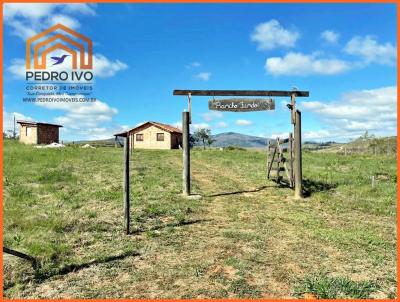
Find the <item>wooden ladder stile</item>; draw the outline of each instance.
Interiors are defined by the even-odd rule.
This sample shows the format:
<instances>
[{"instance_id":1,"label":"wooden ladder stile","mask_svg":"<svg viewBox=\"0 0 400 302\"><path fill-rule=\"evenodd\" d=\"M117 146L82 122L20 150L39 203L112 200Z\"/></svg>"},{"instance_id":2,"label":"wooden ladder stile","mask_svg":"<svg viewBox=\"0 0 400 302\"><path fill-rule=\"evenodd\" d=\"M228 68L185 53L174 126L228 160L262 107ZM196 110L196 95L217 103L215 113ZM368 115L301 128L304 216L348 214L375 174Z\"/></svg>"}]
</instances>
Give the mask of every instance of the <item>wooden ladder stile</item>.
<instances>
[{"instance_id":1,"label":"wooden ladder stile","mask_svg":"<svg viewBox=\"0 0 400 302\"><path fill-rule=\"evenodd\" d=\"M279 148L279 152L281 155L282 162L283 164L284 170L289 181L290 184L291 180L291 179L285 158L283 156L283 152L285 152L289 151L288 148L283 148L281 144L284 144L289 142L289 138L285 138L287 139L280 140Z\"/></svg>"},{"instance_id":2,"label":"wooden ladder stile","mask_svg":"<svg viewBox=\"0 0 400 302\"><path fill-rule=\"evenodd\" d=\"M294 186L294 177L293 162L294 158L293 157L293 134L291 133L289 133L289 151L290 175L289 182L290 180L290 187L293 188Z\"/></svg>"},{"instance_id":3,"label":"wooden ladder stile","mask_svg":"<svg viewBox=\"0 0 400 302\"><path fill-rule=\"evenodd\" d=\"M274 149L273 150L271 158L268 164L267 178L270 179L270 174L274 160L277 148L276 150L276 146L272 148ZM270 143L269 146L270 148Z\"/></svg>"}]
</instances>

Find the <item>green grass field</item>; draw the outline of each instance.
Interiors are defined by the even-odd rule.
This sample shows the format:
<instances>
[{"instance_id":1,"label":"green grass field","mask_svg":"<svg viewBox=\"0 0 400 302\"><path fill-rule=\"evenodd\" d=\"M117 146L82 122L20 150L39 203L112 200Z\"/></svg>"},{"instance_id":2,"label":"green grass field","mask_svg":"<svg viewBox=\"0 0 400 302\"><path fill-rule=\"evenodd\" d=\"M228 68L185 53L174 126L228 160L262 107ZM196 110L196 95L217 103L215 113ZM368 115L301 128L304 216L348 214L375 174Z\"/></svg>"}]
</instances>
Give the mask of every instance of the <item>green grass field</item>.
<instances>
[{"instance_id":1,"label":"green grass field","mask_svg":"<svg viewBox=\"0 0 400 302\"><path fill-rule=\"evenodd\" d=\"M302 201L292 199L293 191L266 179L265 166L265 153L258 151L193 150L192 155L193 193L202 194L202 199L186 199L181 196L182 155L180 150L162 151L134 151L131 161L131 210L133 235L124 235L122 191L122 148L81 149L73 146L60 150L40 149L5 140L4 148L4 245L38 258L38 266L32 267L27 261L4 255L4 282L5 296L11 298L214 298L303 297L306 293L321 298L396 298L396 157L356 155L349 156L305 152L303 158L305 185L311 195ZM371 186L371 175L378 177L376 187Z\"/></svg>"}]
</instances>

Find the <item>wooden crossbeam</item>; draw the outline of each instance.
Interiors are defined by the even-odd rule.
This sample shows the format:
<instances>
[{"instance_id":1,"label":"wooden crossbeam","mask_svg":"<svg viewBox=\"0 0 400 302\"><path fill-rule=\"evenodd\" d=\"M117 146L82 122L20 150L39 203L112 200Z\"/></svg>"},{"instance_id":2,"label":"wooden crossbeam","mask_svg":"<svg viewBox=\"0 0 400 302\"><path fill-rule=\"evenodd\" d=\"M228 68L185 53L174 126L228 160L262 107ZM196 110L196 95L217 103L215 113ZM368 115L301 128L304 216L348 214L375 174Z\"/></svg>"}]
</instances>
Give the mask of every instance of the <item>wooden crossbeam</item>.
<instances>
[{"instance_id":1,"label":"wooden crossbeam","mask_svg":"<svg viewBox=\"0 0 400 302\"><path fill-rule=\"evenodd\" d=\"M283 167L273 167L272 166L271 171L285 171L285 168Z\"/></svg>"},{"instance_id":2,"label":"wooden crossbeam","mask_svg":"<svg viewBox=\"0 0 400 302\"><path fill-rule=\"evenodd\" d=\"M276 152L276 148L275 148L272 155L271 160L268 166L267 175L268 180L270 178L270 174L272 166Z\"/></svg>"},{"instance_id":3,"label":"wooden crossbeam","mask_svg":"<svg viewBox=\"0 0 400 302\"><path fill-rule=\"evenodd\" d=\"M193 96L274 96L281 97L290 96L294 95L298 97L309 97L309 91L293 91L271 90L180 90L178 89L173 91L173 95L188 95L189 93Z\"/></svg>"},{"instance_id":4,"label":"wooden crossbeam","mask_svg":"<svg viewBox=\"0 0 400 302\"><path fill-rule=\"evenodd\" d=\"M273 162L281 162L282 163L286 161L287 160L283 157L281 158L277 157L279 158L275 158L274 157Z\"/></svg>"}]
</instances>

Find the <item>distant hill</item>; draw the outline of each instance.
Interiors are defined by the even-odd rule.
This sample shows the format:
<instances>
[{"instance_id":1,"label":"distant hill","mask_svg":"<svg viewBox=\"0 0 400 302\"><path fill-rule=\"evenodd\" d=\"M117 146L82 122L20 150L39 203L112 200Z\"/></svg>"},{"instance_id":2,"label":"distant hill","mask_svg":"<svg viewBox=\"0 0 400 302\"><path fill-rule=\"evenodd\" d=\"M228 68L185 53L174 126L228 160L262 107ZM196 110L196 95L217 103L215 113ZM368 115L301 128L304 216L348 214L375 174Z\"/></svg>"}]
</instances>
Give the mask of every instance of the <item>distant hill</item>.
<instances>
[{"instance_id":1,"label":"distant hill","mask_svg":"<svg viewBox=\"0 0 400 302\"><path fill-rule=\"evenodd\" d=\"M89 140L71 141L66 141L63 143L70 144L76 144L80 145L89 144L95 146L114 146L115 144L115 139L113 136L112 138L99 140ZM122 144L123 144L123 140L122 138L118 138L118 141Z\"/></svg>"},{"instance_id":2,"label":"distant hill","mask_svg":"<svg viewBox=\"0 0 400 302\"><path fill-rule=\"evenodd\" d=\"M233 132L225 132L227 133L222 133L211 136L215 141L212 145L212 147L218 147L237 146L247 148L265 148L268 143L269 139L260 137L247 135ZM101 146L106 145L114 146L115 142L113 137L108 139L98 140L88 140L74 141L74 144L90 144L95 146L97 145ZM123 139L119 138L120 143L123 144ZM196 145L200 146L201 144L200 142ZM73 143L71 142L65 142L68 143Z\"/></svg>"},{"instance_id":3,"label":"distant hill","mask_svg":"<svg viewBox=\"0 0 400 302\"><path fill-rule=\"evenodd\" d=\"M212 147L217 147L238 146L248 148L265 148L268 143L269 139L260 137L247 135L233 132L225 132L227 133L222 133L211 136L216 141L212 145Z\"/></svg>"}]
</instances>

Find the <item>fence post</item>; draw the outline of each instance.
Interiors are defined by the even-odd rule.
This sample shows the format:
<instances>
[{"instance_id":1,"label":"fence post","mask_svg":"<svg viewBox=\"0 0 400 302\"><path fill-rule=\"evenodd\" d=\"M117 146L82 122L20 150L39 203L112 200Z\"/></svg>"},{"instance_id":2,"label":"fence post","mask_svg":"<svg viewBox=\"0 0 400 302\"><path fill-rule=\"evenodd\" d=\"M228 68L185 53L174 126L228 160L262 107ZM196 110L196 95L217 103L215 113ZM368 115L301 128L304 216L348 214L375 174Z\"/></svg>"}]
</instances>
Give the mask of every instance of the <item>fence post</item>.
<instances>
[{"instance_id":1,"label":"fence post","mask_svg":"<svg viewBox=\"0 0 400 302\"><path fill-rule=\"evenodd\" d=\"M126 234L130 234L130 199L129 174L129 135L127 132L127 136L124 139L124 192L123 196L124 202L124 212L125 224Z\"/></svg>"},{"instance_id":2,"label":"fence post","mask_svg":"<svg viewBox=\"0 0 400 302\"><path fill-rule=\"evenodd\" d=\"M290 187L293 188L294 186L294 175L293 150L293 134L291 133L289 133L289 149L290 167Z\"/></svg>"},{"instance_id":3,"label":"fence post","mask_svg":"<svg viewBox=\"0 0 400 302\"><path fill-rule=\"evenodd\" d=\"M130 134L130 152L131 156L133 154L134 142L134 136L133 132L131 136Z\"/></svg>"},{"instance_id":4,"label":"fence post","mask_svg":"<svg viewBox=\"0 0 400 302\"><path fill-rule=\"evenodd\" d=\"M183 141L183 194L187 196L191 195L190 194L190 151L189 136L190 132L189 127L190 118L189 113L184 111L182 114L182 119Z\"/></svg>"},{"instance_id":5,"label":"fence post","mask_svg":"<svg viewBox=\"0 0 400 302\"><path fill-rule=\"evenodd\" d=\"M294 135L295 143L294 141L295 161L294 167L295 171L295 198L299 199L303 197L302 190L302 161L301 138L301 112L297 109L295 115Z\"/></svg>"}]
</instances>

